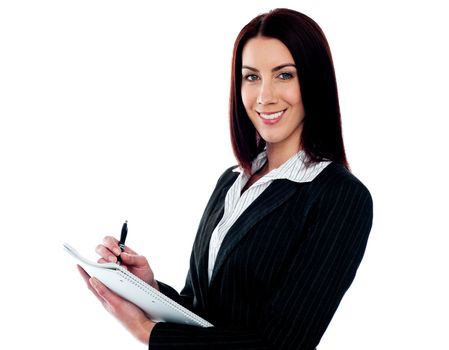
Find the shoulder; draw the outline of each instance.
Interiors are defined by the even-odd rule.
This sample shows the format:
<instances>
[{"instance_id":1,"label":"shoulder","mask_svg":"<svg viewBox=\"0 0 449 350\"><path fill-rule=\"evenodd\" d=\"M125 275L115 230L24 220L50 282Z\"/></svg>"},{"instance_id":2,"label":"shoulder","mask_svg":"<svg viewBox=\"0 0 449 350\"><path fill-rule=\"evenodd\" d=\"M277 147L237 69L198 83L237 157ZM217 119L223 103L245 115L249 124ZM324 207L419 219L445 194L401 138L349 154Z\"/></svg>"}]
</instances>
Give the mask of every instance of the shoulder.
<instances>
[{"instance_id":1,"label":"shoulder","mask_svg":"<svg viewBox=\"0 0 449 350\"><path fill-rule=\"evenodd\" d=\"M316 189L322 188L323 189L328 189L331 187L336 187L340 186L345 185L351 186L355 188L363 188L364 190L369 192L367 187L351 172L340 163L336 162L331 162L328 166L324 168L321 172L311 183Z\"/></svg>"},{"instance_id":2,"label":"shoulder","mask_svg":"<svg viewBox=\"0 0 449 350\"><path fill-rule=\"evenodd\" d=\"M234 182L237 177L238 177L240 173L234 170L238 168L238 165L234 165L228 168L222 173L217 181L217 183L216 187L221 187L226 185L231 182Z\"/></svg>"},{"instance_id":3,"label":"shoulder","mask_svg":"<svg viewBox=\"0 0 449 350\"><path fill-rule=\"evenodd\" d=\"M231 187L232 185L238 177L240 173L232 170L234 170L239 166L234 165L226 169L219 177L216 183L211 196L211 200L215 199L215 197L225 189Z\"/></svg>"},{"instance_id":4,"label":"shoulder","mask_svg":"<svg viewBox=\"0 0 449 350\"><path fill-rule=\"evenodd\" d=\"M372 197L370 192L366 186L352 173L340 163L336 162L331 162L310 184L310 190L316 197L320 201L328 201L334 204L345 202L346 204L353 202L363 203L363 206L369 210L372 206Z\"/></svg>"}]
</instances>

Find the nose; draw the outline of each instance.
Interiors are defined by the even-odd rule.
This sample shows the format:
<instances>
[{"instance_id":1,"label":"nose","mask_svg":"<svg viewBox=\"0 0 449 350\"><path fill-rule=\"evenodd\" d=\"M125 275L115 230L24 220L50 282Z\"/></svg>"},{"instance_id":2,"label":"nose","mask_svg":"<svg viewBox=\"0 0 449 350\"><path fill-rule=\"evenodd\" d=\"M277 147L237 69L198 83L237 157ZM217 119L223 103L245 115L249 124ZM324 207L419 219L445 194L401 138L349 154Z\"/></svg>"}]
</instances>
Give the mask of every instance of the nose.
<instances>
[{"instance_id":1,"label":"nose","mask_svg":"<svg viewBox=\"0 0 449 350\"><path fill-rule=\"evenodd\" d=\"M269 104L276 103L276 101L275 92L271 82L267 81L265 81L261 84L260 89L257 98L257 104L265 105Z\"/></svg>"}]
</instances>

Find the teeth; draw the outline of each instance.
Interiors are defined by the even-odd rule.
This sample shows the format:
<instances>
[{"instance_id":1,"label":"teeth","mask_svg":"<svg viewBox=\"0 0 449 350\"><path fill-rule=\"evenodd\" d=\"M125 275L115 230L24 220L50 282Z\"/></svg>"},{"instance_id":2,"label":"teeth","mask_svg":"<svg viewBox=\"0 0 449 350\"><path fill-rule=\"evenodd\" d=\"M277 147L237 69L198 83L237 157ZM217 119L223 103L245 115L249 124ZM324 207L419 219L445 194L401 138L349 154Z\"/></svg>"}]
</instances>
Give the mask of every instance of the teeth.
<instances>
[{"instance_id":1,"label":"teeth","mask_svg":"<svg viewBox=\"0 0 449 350\"><path fill-rule=\"evenodd\" d=\"M277 118L281 116L283 112L284 111L282 111L275 113L271 114L267 114L259 113L262 118L265 119L272 120Z\"/></svg>"}]
</instances>

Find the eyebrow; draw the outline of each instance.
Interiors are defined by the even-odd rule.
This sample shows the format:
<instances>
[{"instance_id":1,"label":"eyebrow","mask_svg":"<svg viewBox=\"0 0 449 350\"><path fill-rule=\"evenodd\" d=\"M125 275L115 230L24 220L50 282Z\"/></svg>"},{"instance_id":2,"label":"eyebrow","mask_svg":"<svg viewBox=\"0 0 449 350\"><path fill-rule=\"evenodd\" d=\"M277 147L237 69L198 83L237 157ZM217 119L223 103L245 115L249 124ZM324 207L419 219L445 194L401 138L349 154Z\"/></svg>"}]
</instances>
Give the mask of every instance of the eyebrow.
<instances>
[{"instance_id":1,"label":"eyebrow","mask_svg":"<svg viewBox=\"0 0 449 350\"><path fill-rule=\"evenodd\" d=\"M275 67L270 71L274 72L290 66L296 68L296 65L291 63L285 63L287 64L283 64ZM259 72L259 70L255 68L249 66L243 65L242 64L242 69L248 69L257 72Z\"/></svg>"}]
</instances>

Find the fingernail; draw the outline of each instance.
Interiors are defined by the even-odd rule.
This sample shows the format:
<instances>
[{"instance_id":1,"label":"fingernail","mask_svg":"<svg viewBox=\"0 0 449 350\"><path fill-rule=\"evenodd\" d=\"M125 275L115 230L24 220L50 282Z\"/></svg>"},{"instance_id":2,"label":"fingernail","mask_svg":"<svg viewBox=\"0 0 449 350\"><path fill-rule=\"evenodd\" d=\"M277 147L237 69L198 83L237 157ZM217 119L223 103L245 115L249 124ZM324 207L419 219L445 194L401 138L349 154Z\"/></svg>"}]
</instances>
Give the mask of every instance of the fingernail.
<instances>
[{"instance_id":1,"label":"fingernail","mask_svg":"<svg viewBox=\"0 0 449 350\"><path fill-rule=\"evenodd\" d=\"M120 255L121 251L119 248L114 248L113 251L117 256Z\"/></svg>"},{"instance_id":2,"label":"fingernail","mask_svg":"<svg viewBox=\"0 0 449 350\"><path fill-rule=\"evenodd\" d=\"M90 280L91 285L94 286L98 286L98 281L95 277L91 277Z\"/></svg>"},{"instance_id":3,"label":"fingernail","mask_svg":"<svg viewBox=\"0 0 449 350\"><path fill-rule=\"evenodd\" d=\"M117 260L115 256L108 256L107 260L111 262L116 262L116 260Z\"/></svg>"}]
</instances>

